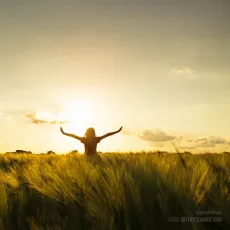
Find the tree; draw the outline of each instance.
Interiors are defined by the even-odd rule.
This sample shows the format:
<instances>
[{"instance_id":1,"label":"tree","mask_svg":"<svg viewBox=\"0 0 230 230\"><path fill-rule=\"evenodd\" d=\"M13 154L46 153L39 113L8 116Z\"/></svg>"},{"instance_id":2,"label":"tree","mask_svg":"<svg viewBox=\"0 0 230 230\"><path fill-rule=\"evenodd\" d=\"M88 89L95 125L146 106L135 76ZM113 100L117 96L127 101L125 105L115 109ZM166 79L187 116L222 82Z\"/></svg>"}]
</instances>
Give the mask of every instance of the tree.
<instances>
[{"instance_id":1,"label":"tree","mask_svg":"<svg viewBox=\"0 0 230 230\"><path fill-rule=\"evenodd\" d=\"M47 155L57 154L55 152L50 150L51 151L47 151Z\"/></svg>"}]
</instances>

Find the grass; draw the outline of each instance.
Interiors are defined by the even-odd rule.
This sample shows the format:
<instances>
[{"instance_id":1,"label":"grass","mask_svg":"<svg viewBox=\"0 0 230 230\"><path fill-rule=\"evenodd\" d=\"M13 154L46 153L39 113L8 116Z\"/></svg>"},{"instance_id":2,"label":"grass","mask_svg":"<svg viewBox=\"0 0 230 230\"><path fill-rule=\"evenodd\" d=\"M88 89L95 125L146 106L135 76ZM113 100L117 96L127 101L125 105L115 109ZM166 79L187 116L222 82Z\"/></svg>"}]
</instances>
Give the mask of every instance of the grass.
<instances>
[{"instance_id":1,"label":"grass","mask_svg":"<svg viewBox=\"0 0 230 230\"><path fill-rule=\"evenodd\" d=\"M38 155L14 154L0 155L0 230L28 229L35 230L58 230L95 229L110 230L171 229L230 229L230 154L202 154L198 155L184 154L179 152L175 154L145 153L138 154L132 153L120 154L116 153L102 154L100 159L88 159L80 155ZM200 217L189 222L184 223L186 217ZM217 217L216 221L209 217ZM216 212L211 215L211 211Z\"/></svg>"}]
</instances>

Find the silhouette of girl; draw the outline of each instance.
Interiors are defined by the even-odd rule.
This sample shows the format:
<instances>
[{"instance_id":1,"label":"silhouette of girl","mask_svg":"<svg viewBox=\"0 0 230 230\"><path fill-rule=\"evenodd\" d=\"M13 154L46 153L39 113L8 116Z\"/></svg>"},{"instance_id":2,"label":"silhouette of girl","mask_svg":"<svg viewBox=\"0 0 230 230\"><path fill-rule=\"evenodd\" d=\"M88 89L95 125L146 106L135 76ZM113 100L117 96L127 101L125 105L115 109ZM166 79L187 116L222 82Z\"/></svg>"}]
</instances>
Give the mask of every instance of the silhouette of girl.
<instances>
[{"instance_id":1,"label":"silhouette of girl","mask_svg":"<svg viewBox=\"0 0 230 230\"><path fill-rule=\"evenodd\" d=\"M85 148L85 152L86 156L93 156L97 155L97 144L103 139L107 137L115 134L121 131L123 127L122 127L118 130L114 132L111 132L99 137L96 136L94 128L88 128L85 133L84 137L80 137L76 135L67 133L66 134L63 130L61 126L60 129L61 133L67 136L73 137L74 138L80 141L84 144Z\"/></svg>"}]
</instances>

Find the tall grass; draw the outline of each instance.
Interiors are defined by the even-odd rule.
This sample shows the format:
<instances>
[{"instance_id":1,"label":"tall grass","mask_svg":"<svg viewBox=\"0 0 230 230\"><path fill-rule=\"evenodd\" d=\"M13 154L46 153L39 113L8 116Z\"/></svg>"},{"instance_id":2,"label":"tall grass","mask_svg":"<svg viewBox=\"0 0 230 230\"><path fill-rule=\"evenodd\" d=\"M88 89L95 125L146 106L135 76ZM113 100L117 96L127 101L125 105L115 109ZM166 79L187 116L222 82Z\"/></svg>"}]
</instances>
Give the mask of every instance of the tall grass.
<instances>
[{"instance_id":1,"label":"tall grass","mask_svg":"<svg viewBox=\"0 0 230 230\"><path fill-rule=\"evenodd\" d=\"M138 154L122 154L112 153L101 155L101 159L88 159L80 155L51 155L0 155L0 230L27 229L48 229L52 230L59 229L73 230L80 229L125 229L129 230L144 229L230 229L230 169L230 154L191 155L179 153L175 154L146 153ZM188 223L181 222L183 217L195 217L199 211L211 211L220 212L222 220L218 222L192 221ZM203 217L211 217L210 214Z\"/></svg>"}]
</instances>

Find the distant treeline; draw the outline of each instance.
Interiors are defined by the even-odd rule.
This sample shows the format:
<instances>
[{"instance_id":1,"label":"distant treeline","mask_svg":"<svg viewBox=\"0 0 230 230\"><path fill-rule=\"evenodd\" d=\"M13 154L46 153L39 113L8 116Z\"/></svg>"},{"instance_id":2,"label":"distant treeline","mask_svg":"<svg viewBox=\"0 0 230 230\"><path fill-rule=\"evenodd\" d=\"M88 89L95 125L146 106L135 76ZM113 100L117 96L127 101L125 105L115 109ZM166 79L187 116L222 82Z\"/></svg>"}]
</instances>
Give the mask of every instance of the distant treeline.
<instances>
[{"instance_id":1,"label":"distant treeline","mask_svg":"<svg viewBox=\"0 0 230 230\"><path fill-rule=\"evenodd\" d=\"M131 154L139 155L146 154L150 155L152 154L165 155L172 154L172 152L162 151L159 150L155 151L151 151L145 152L147 151L135 152L117 152L116 154ZM18 150L14 151L16 152L7 152L4 154L33 154L32 151ZM39 153L39 155L50 155L57 154L54 151L50 150L45 153ZM207 155L211 154L211 155L216 154L218 153L214 153L205 152L201 153L197 153L194 155ZM79 154L78 150L71 150L73 151L69 151L67 154L73 155L75 154ZM180 151L176 153L179 153L187 155L192 155L194 154L188 151L180 152ZM99 151L98 154L111 154L115 152L103 152ZM226 151L225 151L221 153L224 154L230 154L230 152Z\"/></svg>"},{"instance_id":2,"label":"distant treeline","mask_svg":"<svg viewBox=\"0 0 230 230\"><path fill-rule=\"evenodd\" d=\"M4 154L33 154L32 151L18 150L14 151L16 152L7 152ZM50 151L45 152L47 153L39 153L42 155L49 155L56 154L54 151L50 150ZM80 153L76 150L73 150L68 153L69 154L76 154Z\"/></svg>"}]
</instances>

